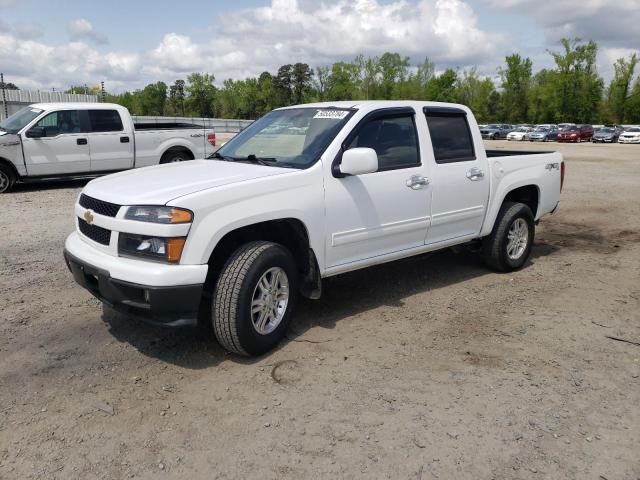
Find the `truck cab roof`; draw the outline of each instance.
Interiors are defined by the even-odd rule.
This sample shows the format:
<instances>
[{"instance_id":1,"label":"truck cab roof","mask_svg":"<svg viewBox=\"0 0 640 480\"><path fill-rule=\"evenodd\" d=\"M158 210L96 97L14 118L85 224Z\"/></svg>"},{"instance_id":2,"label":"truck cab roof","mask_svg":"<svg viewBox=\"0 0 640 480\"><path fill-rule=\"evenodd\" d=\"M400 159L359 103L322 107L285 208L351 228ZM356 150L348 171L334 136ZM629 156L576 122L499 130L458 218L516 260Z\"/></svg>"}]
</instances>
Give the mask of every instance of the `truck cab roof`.
<instances>
[{"instance_id":1,"label":"truck cab roof","mask_svg":"<svg viewBox=\"0 0 640 480\"><path fill-rule=\"evenodd\" d=\"M39 103L31 104L30 107L45 110L51 110L62 109L66 110L77 109L98 109L102 110L104 109L124 111L126 108L120 105L111 103L83 102L52 102L50 103Z\"/></svg>"}]
</instances>

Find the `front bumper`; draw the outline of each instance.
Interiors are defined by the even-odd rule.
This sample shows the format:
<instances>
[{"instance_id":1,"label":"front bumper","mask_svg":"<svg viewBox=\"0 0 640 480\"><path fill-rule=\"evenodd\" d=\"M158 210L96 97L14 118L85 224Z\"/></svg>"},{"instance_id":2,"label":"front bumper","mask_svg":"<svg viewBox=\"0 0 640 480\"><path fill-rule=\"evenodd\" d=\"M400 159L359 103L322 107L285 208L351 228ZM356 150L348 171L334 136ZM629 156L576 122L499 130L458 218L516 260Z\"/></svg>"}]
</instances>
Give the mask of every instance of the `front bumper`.
<instances>
[{"instance_id":1,"label":"front bumper","mask_svg":"<svg viewBox=\"0 0 640 480\"><path fill-rule=\"evenodd\" d=\"M76 282L104 303L125 314L156 325L173 326L195 326L198 321L198 315L207 269L206 265L198 266L166 265L115 257L99 251L82 241L75 232L67 239L64 252L64 258ZM126 280L114 277L114 272L123 273L123 268L143 269L146 263L149 277L144 283L139 283L141 272L133 272ZM194 283L178 284L166 284L160 280L173 271L180 280L192 280ZM198 275L179 273L183 268L202 267ZM120 268L112 268L118 264Z\"/></svg>"},{"instance_id":2,"label":"front bumper","mask_svg":"<svg viewBox=\"0 0 640 480\"><path fill-rule=\"evenodd\" d=\"M640 138L631 139L627 138L620 137L618 140L618 143L633 143L637 144L640 143Z\"/></svg>"}]
</instances>

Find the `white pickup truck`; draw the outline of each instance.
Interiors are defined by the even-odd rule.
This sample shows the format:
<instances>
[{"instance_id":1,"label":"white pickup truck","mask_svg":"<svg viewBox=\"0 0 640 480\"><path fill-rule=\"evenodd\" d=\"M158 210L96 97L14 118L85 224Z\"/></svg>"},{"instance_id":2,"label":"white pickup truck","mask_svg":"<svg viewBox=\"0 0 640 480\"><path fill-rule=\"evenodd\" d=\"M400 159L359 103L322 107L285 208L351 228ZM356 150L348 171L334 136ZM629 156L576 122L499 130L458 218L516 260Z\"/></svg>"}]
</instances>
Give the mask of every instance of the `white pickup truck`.
<instances>
[{"instance_id":1,"label":"white pickup truck","mask_svg":"<svg viewBox=\"0 0 640 480\"><path fill-rule=\"evenodd\" d=\"M206 157L212 152L215 145L215 132L205 129L201 126L183 123L135 124L126 108L115 104L97 103L51 103L30 105L0 123L0 193L9 191L16 182L31 182L64 178L94 177L121 170Z\"/></svg>"},{"instance_id":2,"label":"white pickup truck","mask_svg":"<svg viewBox=\"0 0 640 480\"><path fill-rule=\"evenodd\" d=\"M487 265L501 272L521 268L530 256L536 221L558 208L565 166L560 153L486 151L472 112L463 105L410 101L356 101L301 105L275 110L253 123L209 158L178 165L163 165L102 177L87 184L75 205L76 230L66 239L65 258L76 281L105 303L140 319L167 325L209 324L224 348L242 355L258 355L274 347L282 339L298 296L319 298L322 278L467 242L480 242Z\"/></svg>"}]
</instances>

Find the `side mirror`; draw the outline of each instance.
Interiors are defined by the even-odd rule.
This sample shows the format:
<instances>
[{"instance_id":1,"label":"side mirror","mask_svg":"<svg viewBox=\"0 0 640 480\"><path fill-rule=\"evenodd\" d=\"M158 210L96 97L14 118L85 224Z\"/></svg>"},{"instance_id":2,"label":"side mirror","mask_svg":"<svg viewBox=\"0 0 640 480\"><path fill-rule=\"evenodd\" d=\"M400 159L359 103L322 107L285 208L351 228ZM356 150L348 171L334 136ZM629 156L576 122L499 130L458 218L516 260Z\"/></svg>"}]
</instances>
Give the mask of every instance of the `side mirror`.
<instances>
[{"instance_id":1,"label":"side mirror","mask_svg":"<svg viewBox=\"0 0 640 480\"><path fill-rule=\"evenodd\" d=\"M339 169L342 174L351 175L361 175L376 172L378 169L378 159L376 151L370 148L359 147L346 150L342 155L342 160Z\"/></svg>"},{"instance_id":2,"label":"side mirror","mask_svg":"<svg viewBox=\"0 0 640 480\"><path fill-rule=\"evenodd\" d=\"M26 132L26 137L31 138L41 138L46 136L46 131L44 127L42 127L34 126Z\"/></svg>"}]
</instances>

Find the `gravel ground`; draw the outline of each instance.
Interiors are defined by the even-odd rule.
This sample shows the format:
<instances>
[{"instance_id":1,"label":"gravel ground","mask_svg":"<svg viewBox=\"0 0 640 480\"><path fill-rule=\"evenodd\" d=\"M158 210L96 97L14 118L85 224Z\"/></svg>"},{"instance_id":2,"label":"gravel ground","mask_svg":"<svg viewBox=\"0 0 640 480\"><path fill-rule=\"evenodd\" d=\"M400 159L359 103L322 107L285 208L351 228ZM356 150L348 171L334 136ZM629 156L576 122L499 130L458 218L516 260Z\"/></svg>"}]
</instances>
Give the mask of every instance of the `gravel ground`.
<instances>
[{"instance_id":1,"label":"gravel ground","mask_svg":"<svg viewBox=\"0 0 640 480\"><path fill-rule=\"evenodd\" d=\"M560 210L540 223L530 264L512 275L488 272L474 253L446 251L328 279L321 301L303 301L286 340L276 351L256 360L227 355L215 342L193 330L163 330L134 322L105 308L73 282L61 256L64 238L73 228L72 206L83 182L22 187L0 199L0 478L93 479L130 478L327 478L638 479L640 468L640 147L633 145L509 144L489 141L491 148L561 149L567 158L567 177ZM639 343L615 341L607 335Z\"/></svg>"}]
</instances>

